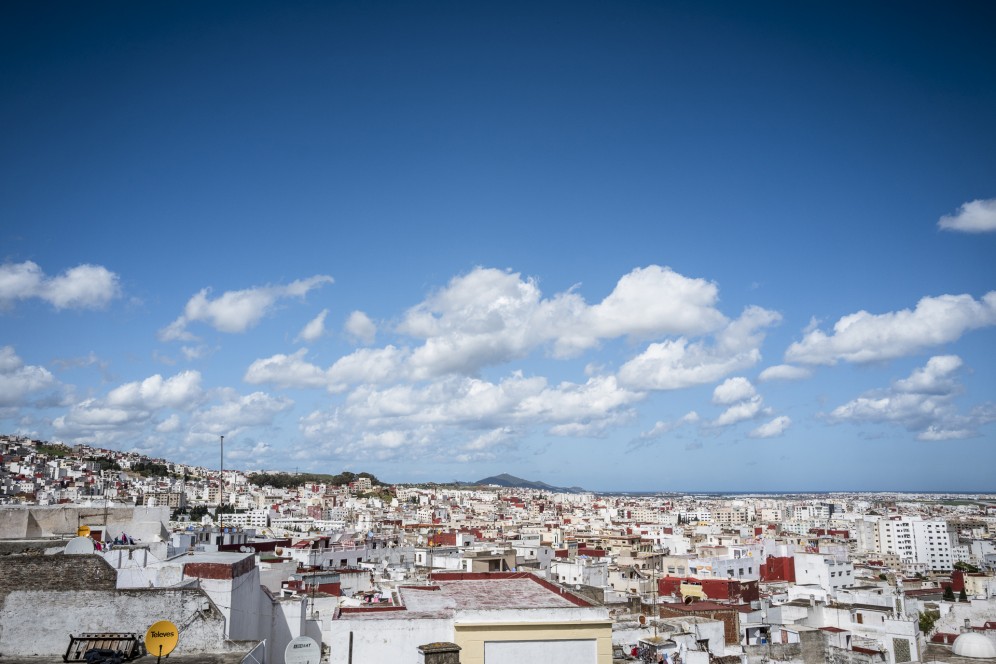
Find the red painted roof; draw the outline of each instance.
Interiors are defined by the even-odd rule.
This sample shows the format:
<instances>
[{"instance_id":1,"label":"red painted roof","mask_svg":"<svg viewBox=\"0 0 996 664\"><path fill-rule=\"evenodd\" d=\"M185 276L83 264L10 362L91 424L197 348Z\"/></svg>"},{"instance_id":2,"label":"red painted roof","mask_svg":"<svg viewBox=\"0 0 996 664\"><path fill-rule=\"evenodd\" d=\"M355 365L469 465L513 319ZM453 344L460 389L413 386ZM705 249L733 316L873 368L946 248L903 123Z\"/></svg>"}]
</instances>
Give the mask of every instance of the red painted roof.
<instances>
[{"instance_id":1,"label":"red painted roof","mask_svg":"<svg viewBox=\"0 0 996 664\"><path fill-rule=\"evenodd\" d=\"M880 655L881 653L880 651L856 646L852 646L851 650L855 652L866 654L875 655Z\"/></svg>"},{"instance_id":2,"label":"red painted roof","mask_svg":"<svg viewBox=\"0 0 996 664\"><path fill-rule=\"evenodd\" d=\"M734 607L713 602L700 602L702 601L689 604L663 604L659 606L690 613L705 611L712 611L721 610L728 611L735 610Z\"/></svg>"}]
</instances>

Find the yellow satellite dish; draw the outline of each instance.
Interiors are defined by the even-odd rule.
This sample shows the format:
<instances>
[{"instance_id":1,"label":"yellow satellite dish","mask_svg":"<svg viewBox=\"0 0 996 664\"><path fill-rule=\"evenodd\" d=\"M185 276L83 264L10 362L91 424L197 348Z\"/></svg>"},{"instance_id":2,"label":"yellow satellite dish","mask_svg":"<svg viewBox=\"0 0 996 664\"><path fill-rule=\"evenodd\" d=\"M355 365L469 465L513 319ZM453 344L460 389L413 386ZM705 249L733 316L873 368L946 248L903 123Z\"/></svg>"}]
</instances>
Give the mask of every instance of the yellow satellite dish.
<instances>
[{"instance_id":1,"label":"yellow satellite dish","mask_svg":"<svg viewBox=\"0 0 996 664\"><path fill-rule=\"evenodd\" d=\"M89 535L91 531L88 525L83 525L78 527L77 536L81 537L85 537Z\"/></svg>"},{"instance_id":2,"label":"yellow satellite dish","mask_svg":"<svg viewBox=\"0 0 996 664\"><path fill-rule=\"evenodd\" d=\"M176 648L178 641L178 630L175 624L167 620L163 620L155 623L149 628L145 636L145 643L148 653L154 656L161 657L169 654Z\"/></svg>"}]
</instances>

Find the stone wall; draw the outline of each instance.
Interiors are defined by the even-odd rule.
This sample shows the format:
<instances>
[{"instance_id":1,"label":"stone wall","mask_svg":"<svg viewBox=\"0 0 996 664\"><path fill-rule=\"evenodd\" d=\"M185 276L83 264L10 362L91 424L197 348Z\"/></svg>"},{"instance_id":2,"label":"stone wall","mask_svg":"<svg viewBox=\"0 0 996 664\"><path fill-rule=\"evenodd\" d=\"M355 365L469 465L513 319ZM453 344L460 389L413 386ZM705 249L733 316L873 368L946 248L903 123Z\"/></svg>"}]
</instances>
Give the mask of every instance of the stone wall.
<instances>
[{"instance_id":1,"label":"stone wall","mask_svg":"<svg viewBox=\"0 0 996 664\"><path fill-rule=\"evenodd\" d=\"M116 571L99 555L76 555L72 556L58 555L49 556L33 555L11 555L3 558L0 568L0 602L13 590L114 590L116 585Z\"/></svg>"}]
</instances>

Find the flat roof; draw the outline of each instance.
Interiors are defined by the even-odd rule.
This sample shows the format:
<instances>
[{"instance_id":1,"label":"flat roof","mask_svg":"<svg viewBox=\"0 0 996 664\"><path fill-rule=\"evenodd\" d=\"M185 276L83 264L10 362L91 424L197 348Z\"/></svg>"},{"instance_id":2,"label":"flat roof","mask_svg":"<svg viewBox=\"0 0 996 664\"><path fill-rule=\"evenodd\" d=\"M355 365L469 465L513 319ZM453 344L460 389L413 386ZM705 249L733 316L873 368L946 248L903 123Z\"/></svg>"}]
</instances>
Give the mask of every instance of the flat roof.
<instances>
[{"instance_id":1,"label":"flat roof","mask_svg":"<svg viewBox=\"0 0 996 664\"><path fill-rule=\"evenodd\" d=\"M388 609L359 607L342 610L342 614L350 619L375 620L406 618L444 619L451 617L458 610L574 609L595 606L586 600L528 573L516 573L494 574L483 573L452 575L460 578L433 580L432 585L420 586L399 586L397 591L403 606Z\"/></svg>"}]
</instances>

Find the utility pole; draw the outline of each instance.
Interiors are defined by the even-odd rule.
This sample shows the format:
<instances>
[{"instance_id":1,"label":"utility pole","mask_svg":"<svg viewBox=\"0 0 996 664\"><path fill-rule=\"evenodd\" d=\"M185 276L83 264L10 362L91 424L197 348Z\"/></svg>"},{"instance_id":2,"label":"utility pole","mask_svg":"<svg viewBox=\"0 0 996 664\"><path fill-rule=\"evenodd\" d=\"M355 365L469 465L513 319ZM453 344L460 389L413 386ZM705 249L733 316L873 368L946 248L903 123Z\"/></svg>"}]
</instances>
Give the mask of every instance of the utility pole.
<instances>
[{"instance_id":1,"label":"utility pole","mask_svg":"<svg viewBox=\"0 0 996 664\"><path fill-rule=\"evenodd\" d=\"M224 435L220 435L220 471L219 494L219 506L218 510L219 522L219 527L221 538L221 543L224 544L223 531L223 501L224 479L223 451Z\"/></svg>"}]
</instances>

